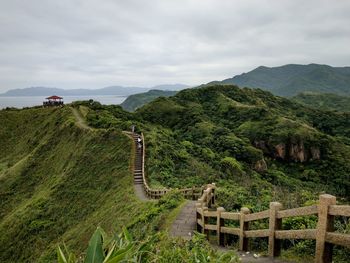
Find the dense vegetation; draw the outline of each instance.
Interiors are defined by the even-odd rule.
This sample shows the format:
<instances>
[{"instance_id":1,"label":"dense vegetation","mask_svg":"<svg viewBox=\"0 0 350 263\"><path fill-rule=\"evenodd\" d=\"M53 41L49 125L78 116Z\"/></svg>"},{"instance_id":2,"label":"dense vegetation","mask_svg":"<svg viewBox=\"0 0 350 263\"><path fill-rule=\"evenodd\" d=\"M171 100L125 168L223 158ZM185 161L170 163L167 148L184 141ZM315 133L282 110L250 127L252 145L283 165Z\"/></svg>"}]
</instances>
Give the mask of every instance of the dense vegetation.
<instances>
[{"instance_id":1,"label":"dense vegetation","mask_svg":"<svg viewBox=\"0 0 350 263\"><path fill-rule=\"evenodd\" d=\"M313 64L305 65L290 64L278 67L267 67L261 66L249 72L221 81L220 84L234 84L242 87L259 88L269 91L276 95L285 96L294 96L302 92L308 91L328 93L334 93L340 95L350 95L350 90L349 86L350 78L350 67L333 67L326 65Z\"/></svg>"},{"instance_id":2,"label":"dense vegetation","mask_svg":"<svg viewBox=\"0 0 350 263\"><path fill-rule=\"evenodd\" d=\"M136 239L143 242L160 230L165 230L183 200L176 192L154 203L139 203L133 195L132 181L129 169L130 141L121 132L136 123L137 131L145 134L147 161L146 166L148 179L153 186L177 188L215 182L218 186L218 204L229 210L235 210L247 205L253 212L268 208L269 202L275 200L282 202L285 208L315 203L321 191L337 195L341 201L349 201L350 187L350 113L331 112L313 109L258 89L239 88L231 85L213 85L200 88L184 90L171 97L161 97L131 113L113 105L105 106L93 101L75 103L94 130L83 130L73 125L75 121L69 108L57 109L45 109L9 110L0 112L1 122L7 125L0 127L0 138L3 143L0 153L0 189L2 204L0 210L0 231L5 234L0 237L0 260L10 262L15 258L43 261L53 258L55 249L63 240L74 253L81 254L97 225L101 225L109 235L125 225ZM205 253L199 248L207 245L202 239L199 245L175 242L164 234L152 244L151 251L166 261L178 255L177 261L193 259L194 253ZM311 217L304 220L296 219L284 221L285 229L314 227L315 219ZM311 255L314 244L308 241L295 242L294 252L305 255ZM264 248L264 243L252 242L255 248ZM346 258L347 254L337 251L339 262L341 257ZM340 225L341 231L350 231L345 227ZM170 252L175 248L178 253ZM290 248L290 243L283 246Z\"/></svg>"},{"instance_id":3,"label":"dense vegetation","mask_svg":"<svg viewBox=\"0 0 350 263\"><path fill-rule=\"evenodd\" d=\"M184 187L214 182L218 184L218 203L229 210L234 210L246 205L254 211L260 211L268 208L269 202L276 200L282 202L285 208L312 204L317 201L319 193L325 192L337 195L347 202L350 192L350 166L348 162L350 155L350 114L346 113L329 112L313 109L258 89L240 88L228 85L214 85L195 89L184 90L169 98L159 98L137 110L135 114L125 113L119 108L114 106L100 107L97 112L92 110L87 116L92 126L105 127L124 121L126 129L133 123L146 134L147 174L152 185L159 187ZM286 220L283 228L288 229L313 228L316 223L315 218ZM312 255L314 243L307 241L295 242L292 254ZM339 262L348 256L340 250ZM349 226L340 226L341 231L349 231ZM263 248L263 244L257 243L258 248Z\"/></svg>"},{"instance_id":4,"label":"dense vegetation","mask_svg":"<svg viewBox=\"0 0 350 263\"><path fill-rule=\"evenodd\" d=\"M167 97L175 95L178 91L158 90L150 90L150 91L143 93L136 94L128 96L126 100L122 103L120 104L124 110L130 111L134 111L144 105L159 97Z\"/></svg>"},{"instance_id":5,"label":"dense vegetation","mask_svg":"<svg viewBox=\"0 0 350 263\"><path fill-rule=\"evenodd\" d=\"M183 200L178 194L170 195L156 202L141 202L135 198L132 177L129 169L131 153L131 142L118 128L93 130L85 130L75 126L75 120L69 107L52 109L33 108L22 110L0 110L0 148L0 262L53 262L56 258L56 247L64 241L70 251L79 256L83 253L91 235L98 225L104 228L110 237L125 225L137 241L145 240L150 236L167 228L168 217L172 210L182 204ZM165 245L173 241L166 238L158 239L159 243ZM192 252L184 246L181 251L189 257ZM88 109L81 106L81 112L87 114ZM156 242L151 246L158 250ZM158 253L169 253L164 250Z\"/></svg>"},{"instance_id":6,"label":"dense vegetation","mask_svg":"<svg viewBox=\"0 0 350 263\"><path fill-rule=\"evenodd\" d=\"M330 93L321 93L309 92L299 93L298 95L293 97L292 100L307 106L314 108L323 110L330 111L334 110L342 112L350 112L350 97L346 96L342 96Z\"/></svg>"}]
</instances>

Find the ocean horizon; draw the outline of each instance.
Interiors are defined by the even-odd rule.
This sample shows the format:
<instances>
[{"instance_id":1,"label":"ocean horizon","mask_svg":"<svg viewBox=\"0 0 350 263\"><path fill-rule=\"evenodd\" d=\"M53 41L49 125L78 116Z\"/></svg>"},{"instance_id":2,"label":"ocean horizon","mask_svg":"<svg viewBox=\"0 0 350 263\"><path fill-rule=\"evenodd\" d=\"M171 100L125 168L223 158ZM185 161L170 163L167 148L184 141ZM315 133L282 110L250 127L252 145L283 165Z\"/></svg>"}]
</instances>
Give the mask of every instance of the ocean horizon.
<instances>
[{"instance_id":1,"label":"ocean horizon","mask_svg":"<svg viewBox=\"0 0 350 263\"><path fill-rule=\"evenodd\" d=\"M44 101L47 96L0 96L0 109L3 109L9 107L19 108L20 109L25 107L42 106ZM84 96L63 96L63 100L65 104L80 100L88 100L92 99L106 105L110 105L114 104L118 105L122 103L128 96L110 95L86 95Z\"/></svg>"}]
</instances>

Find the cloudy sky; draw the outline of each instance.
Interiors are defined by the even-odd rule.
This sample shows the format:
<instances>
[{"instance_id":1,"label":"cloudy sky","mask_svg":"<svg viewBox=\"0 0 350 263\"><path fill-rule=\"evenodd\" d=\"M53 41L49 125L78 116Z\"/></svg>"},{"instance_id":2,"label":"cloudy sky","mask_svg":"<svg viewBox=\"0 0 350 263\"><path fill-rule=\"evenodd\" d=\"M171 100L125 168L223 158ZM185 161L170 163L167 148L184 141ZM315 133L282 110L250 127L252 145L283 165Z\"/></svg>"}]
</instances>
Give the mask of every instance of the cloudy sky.
<instances>
[{"instance_id":1,"label":"cloudy sky","mask_svg":"<svg viewBox=\"0 0 350 263\"><path fill-rule=\"evenodd\" d=\"M318 63L340 66L350 65L350 1L340 0L323 1L319 0L182 0L32 0L0 0L0 92L15 88L22 88L30 86L45 86L65 88L99 88L110 85L145 86L168 83L182 83L194 85L227 78L251 70L260 65L275 66L291 63L309 64Z\"/></svg>"}]
</instances>

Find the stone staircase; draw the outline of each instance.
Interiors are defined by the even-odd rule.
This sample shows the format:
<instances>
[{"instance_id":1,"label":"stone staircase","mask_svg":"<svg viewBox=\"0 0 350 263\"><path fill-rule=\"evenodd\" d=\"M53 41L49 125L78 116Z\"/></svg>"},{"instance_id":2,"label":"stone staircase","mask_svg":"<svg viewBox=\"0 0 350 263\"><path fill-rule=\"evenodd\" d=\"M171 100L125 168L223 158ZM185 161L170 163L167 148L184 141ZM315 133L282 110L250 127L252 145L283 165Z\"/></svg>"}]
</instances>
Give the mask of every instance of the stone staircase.
<instances>
[{"instance_id":1,"label":"stone staircase","mask_svg":"<svg viewBox=\"0 0 350 263\"><path fill-rule=\"evenodd\" d=\"M138 198L142 201L148 201L149 199L146 195L144 190L143 171L143 148L138 146L138 139L141 135L134 133L128 133L132 138L134 141L135 148L134 165L134 169L133 174L135 193Z\"/></svg>"}]
</instances>

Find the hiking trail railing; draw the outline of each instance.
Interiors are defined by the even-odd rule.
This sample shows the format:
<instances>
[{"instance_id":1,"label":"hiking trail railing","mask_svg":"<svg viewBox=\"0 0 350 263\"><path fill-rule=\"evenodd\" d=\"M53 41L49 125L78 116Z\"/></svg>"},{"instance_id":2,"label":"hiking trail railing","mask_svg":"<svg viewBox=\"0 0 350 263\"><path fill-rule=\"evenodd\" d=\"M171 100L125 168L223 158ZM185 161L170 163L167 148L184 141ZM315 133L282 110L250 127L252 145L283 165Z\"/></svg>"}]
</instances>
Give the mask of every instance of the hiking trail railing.
<instances>
[{"instance_id":1,"label":"hiking trail railing","mask_svg":"<svg viewBox=\"0 0 350 263\"><path fill-rule=\"evenodd\" d=\"M223 246L227 245L227 235L239 236L239 251L248 251L249 238L268 238L268 253L269 257L276 257L280 255L281 249L281 240L286 239L301 239L316 240L315 255L315 263L332 263L332 255L333 245L337 245L350 248L350 234L334 232L334 220L336 216L350 217L350 205L336 205L336 197L328 194L323 194L319 196L319 201L317 205L308 206L284 210L282 204L278 202L271 202L268 210L254 213L250 213L249 209L243 206L239 212L228 212L222 207L215 208L215 193L216 185L214 183L199 187L179 189L183 194L185 198L195 200L198 198L196 205L197 231L207 235L208 238L211 230L216 236L217 244ZM282 219L293 217L311 216L312 215L317 216L318 220L316 229L282 230ZM145 142L143 133L141 133L142 143L142 174L144 191L149 198L158 199L173 189L154 189L149 186L145 174ZM268 228L264 229L250 230L249 227L250 222L264 219L268 219ZM229 220L239 222L239 227L233 227L226 224Z\"/></svg>"},{"instance_id":2,"label":"hiking trail railing","mask_svg":"<svg viewBox=\"0 0 350 263\"><path fill-rule=\"evenodd\" d=\"M334 220L335 216L350 217L350 205L336 205L336 197L326 194L320 195L318 204L316 205L301 207L292 209L282 210L282 204L278 202L270 202L270 209L252 214L248 208L242 207L240 212L226 212L224 207L212 208L215 201L215 184L211 184L206 188L196 204L197 230L209 236L209 231L214 232L216 236L218 245L226 246L226 235L234 235L239 237L239 250L244 251L248 251L248 238L268 237L268 255L271 257L279 256L281 251L281 240L286 239L307 239L316 240L315 255L315 263L331 263L333 244L350 248L350 234L346 234L334 232ZM282 230L282 219L292 217L309 216L315 214L318 218L317 229ZM249 230L249 222L263 219L268 219L269 225L268 229ZM224 226L227 220L239 222L240 228L236 227ZM211 217L211 222L216 221L216 224L208 222Z\"/></svg>"}]
</instances>

